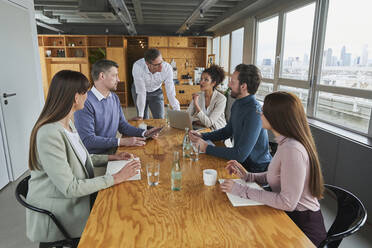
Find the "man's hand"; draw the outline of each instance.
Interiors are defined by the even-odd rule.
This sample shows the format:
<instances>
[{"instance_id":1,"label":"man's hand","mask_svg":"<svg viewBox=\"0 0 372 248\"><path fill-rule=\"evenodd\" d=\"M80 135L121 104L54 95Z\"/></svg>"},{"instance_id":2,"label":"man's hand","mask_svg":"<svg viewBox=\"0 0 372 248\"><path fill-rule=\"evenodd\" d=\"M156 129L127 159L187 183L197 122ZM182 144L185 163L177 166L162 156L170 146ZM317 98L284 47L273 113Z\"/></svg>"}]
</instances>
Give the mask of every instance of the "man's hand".
<instances>
[{"instance_id":1,"label":"man's hand","mask_svg":"<svg viewBox=\"0 0 372 248\"><path fill-rule=\"evenodd\" d=\"M122 160L126 160L133 159L134 157L134 155L130 153L125 152L121 152L121 153L113 155L108 155L108 159L109 161Z\"/></svg>"},{"instance_id":2,"label":"man's hand","mask_svg":"<svg viewBox=\"0 0 372 248\"><path fill-rule=\"evenodd\" d=\"M194 130L190 130L189 132L189 136L192 141L194 141L191 139L195 138L193 139L198 138L202 138L202 134Z\"/></svg>"},{"instance_id":3,"label":"man's hand","mask_svg":"<svg viewBox=\"0 0 372 248\"><path fill-rule=\"evenodd\" d=\"M143 120L143 118L138 116L134 117L128 120L130 121L134 121Z\"/></svg>"},{"instance_id":4,"label":"man's hand","mask_svg":"<svg viewBox=\"0 0 372 248\"><path fill-rule=\"evenodd\" d=\"M120 138L120 146L142 146L146 144L145 142L145 138L141 137L130 137L126 138Z\"/></svg>"},{"instance_id":5,"label":"man's hand","mask_svg":"<svg viewBox=\"0 0 372 248\"><path fill-rule=\"evenodd\" d=\"M155 131L153 130L159 129L158 127L154 127L148 130L144 133L144 136L147 137L153 132ZM157 133L152 136L151 138L156 139L157 139L161 130L161 128Z\"/></svg>"}]
</instances>

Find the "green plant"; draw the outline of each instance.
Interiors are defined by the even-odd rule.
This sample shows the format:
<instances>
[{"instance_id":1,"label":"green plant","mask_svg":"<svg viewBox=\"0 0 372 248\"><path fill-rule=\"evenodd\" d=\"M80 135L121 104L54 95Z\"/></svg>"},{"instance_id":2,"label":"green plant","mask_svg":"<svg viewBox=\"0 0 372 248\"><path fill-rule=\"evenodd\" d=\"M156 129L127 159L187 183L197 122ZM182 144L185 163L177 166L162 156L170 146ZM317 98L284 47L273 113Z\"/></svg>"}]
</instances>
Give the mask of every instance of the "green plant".
<instances>
[{"instance_id":1,"label":"green plant","mask_svg":"<svg viewBox=\"0 0 372 248\"><path fill-rule=\"evenodd\" d=\"M90 49L89 52L89 56L88 58L91 65L98 61L98 60L105 59L106 57L106 52L104 48L99 48L95 49Z\"/></svg>"}]
</instances>

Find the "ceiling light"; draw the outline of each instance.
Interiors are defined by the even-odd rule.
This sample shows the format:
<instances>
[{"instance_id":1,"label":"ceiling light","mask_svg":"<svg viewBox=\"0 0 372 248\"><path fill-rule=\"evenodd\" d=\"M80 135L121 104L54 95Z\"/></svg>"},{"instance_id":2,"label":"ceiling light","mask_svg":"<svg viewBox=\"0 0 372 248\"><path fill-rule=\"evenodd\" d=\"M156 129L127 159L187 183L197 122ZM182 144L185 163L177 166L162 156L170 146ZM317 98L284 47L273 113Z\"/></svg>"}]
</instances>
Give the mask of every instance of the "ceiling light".
<instances>
[{"instance_id":1,"label":"ceiling light","mask_svg":"<svg viewBox=\"0 0 372 248\"><path fill-rule=\"evenodd\" d=\"M188 22L186 25L186 30L189 30L190 28Z\"/></svg>"},{"instance_id":2,"label":"ceiling light","mask_svg":"<svg viewBox=\"0 0 372 248\"><path fill-rule=\"evenodd\" d=\"M105 32L108 33L109 31L108 27L107 29L106 27Z\"/></svg>"},{"instance_id":3,"label":"ceiling light","mask_svg":"<svg viewBox=\"0 0 372 248\"><path fill-rule=\"evenodd\" d=\"M200 18L203 18L204 16L204 14L203 9L200 9Z\"/></svg>"}]
</instances>

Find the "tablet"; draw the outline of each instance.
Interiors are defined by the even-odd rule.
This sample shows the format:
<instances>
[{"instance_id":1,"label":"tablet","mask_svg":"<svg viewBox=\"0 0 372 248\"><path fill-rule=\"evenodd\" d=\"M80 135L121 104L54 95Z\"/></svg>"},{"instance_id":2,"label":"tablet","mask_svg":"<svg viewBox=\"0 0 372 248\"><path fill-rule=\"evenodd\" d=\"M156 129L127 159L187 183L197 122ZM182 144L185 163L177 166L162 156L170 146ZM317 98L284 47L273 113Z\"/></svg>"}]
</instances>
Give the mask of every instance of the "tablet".
<instances>
[{"instance_id":1,"label":"tablet","mask_svg":"<svg viewBox=\"0 0 372 248\"><path fill-rule=\"evenodd\" d=\"M151 138L155 135L159 133L160 133L160 131L164 128L162 127L157 127L159 128L155 128L152 132L147 134L145 137L145 139L149 139ZM150 130L152 127L150 129L148 126L148 130Z\"/></svg>"}]
</instances>

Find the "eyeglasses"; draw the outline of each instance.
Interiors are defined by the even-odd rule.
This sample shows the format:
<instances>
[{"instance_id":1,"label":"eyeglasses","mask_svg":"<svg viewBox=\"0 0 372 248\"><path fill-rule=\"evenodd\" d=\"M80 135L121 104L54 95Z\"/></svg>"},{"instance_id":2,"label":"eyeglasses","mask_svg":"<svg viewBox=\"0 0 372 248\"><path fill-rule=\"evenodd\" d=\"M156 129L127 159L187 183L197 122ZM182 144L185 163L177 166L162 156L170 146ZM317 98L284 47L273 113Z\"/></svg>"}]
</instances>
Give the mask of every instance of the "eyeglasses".
<instances>
[{"instance_id":1,"label":"eyeglasses","mask_svg":"<svg viewBox=\"0 0 372 248\"><path fill-rule=\"evenodd\" d=\"M152 65L154 67L160 67L158 66L162 65L163 61L157 64L149 64Z\"/></svg>"}]
</instances>

